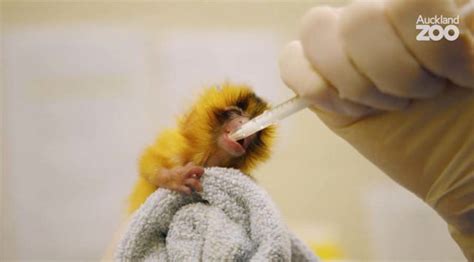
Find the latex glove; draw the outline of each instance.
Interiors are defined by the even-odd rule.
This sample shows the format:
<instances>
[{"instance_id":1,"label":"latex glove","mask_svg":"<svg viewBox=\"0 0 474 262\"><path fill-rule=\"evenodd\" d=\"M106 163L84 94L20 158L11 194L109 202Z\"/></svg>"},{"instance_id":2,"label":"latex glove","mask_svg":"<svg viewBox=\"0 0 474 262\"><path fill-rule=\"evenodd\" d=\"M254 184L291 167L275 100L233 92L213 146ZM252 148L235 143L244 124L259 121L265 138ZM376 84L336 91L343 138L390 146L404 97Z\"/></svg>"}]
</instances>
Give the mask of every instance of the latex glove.
<instances>
[{"instance_id":1,"label":"latex glove","mask_svg":"<svg viewBox=\"0 0 474 262\"><path fill-rule=\"evenodd\" d=\"M393 179L422 199L439 213L448 224L451 234L469 260L474 260L474 91L474 48L472 36L463 20L459 26L461 33L456 41L416 42L415 20L420 14L426 17L442 14L446 16L458 14L458 9L454 2L443 0L428 1L420 0L388 1L385 7L375 2L357 2L338 10L328 7L315 7L304 17L299 41L290 43L283 52L280 61L281 76L285 83L298 94L313 101L312 110L337 134L343 138ZM474 30L473 22L468 25Z\"/></svg>"}]
</instances>

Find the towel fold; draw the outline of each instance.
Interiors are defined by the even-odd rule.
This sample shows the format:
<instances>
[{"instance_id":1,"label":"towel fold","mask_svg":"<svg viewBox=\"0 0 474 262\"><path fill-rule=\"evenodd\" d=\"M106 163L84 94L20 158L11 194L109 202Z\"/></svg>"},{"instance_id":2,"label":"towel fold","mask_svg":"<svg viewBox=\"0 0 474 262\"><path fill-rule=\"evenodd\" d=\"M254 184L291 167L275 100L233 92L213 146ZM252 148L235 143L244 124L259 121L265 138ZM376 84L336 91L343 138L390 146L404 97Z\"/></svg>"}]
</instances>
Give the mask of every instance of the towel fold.
<instances>
[{"instance_id":1,"label":"towel fold","mask_svg":"<svg viewBox=\"0 0 474 262\"><path fill-rule=\"evenodd\" d=\"M289 231L283 222L276 207L267 193L252 180L237 170L224 168L213 167L205 169L205 173L201 178L203 188L202 192L187 196L164 189L157 189L135 213L127 230L117 249L115 257L117 261L318 261L315 255L297 238Z\"/></svg>"}]
</instances>

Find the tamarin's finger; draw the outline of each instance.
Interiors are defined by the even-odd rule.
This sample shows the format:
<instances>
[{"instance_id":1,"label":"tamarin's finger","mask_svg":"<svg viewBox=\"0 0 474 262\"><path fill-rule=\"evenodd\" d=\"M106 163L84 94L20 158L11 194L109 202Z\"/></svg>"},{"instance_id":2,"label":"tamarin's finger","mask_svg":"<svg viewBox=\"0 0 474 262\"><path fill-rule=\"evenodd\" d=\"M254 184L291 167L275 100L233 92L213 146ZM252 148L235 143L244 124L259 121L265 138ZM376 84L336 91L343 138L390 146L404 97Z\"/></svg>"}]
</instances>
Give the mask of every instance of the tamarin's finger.
<instances>
[{"instance_id":1,"label":"tamarin's finger","mask_svg":"<svg viewBox=\"0 0 474 262\"><path fill-rule=\"evenodd\" d=\"M197 177L198 179L203 175L204 171L203 167L195 166L193 167L192 167L188 170L185 173L185 177L188 178L193 177Z\"/></svg>"},{"instance_id":2,"label":"tamarin's finger","mask_svg":"<svg viewBox=\"0 0 474 262\"><path fill-rule=\"evenodd\" d=\"M183 193L187 195L189 195L193 192L192 191L189 187L182 185L183 186L179 186L176 190L179 192Z\"/></svg>"},{"instance_id":3,"label":"tamarin's finger","mask_svg":"<svg viewBox=\"0 0 474 262\"><path fill-rule=\"evenodd\" d=\"M202 186L200 182L196 179L190 178L185 180L184 184L195 191L202 191Z\"/></svg>"},{"instance_id":4,"label":"tamarin's finger","mask_svg":"<svg viewBox=\"0 0 474 262\"><path fill-rule=\"evenodd\" d=\"M197 181L197 184L195 189L197 190L195 191L202 192L203 190L203 188L201 182Z\"/></svg>"}]
</instances>

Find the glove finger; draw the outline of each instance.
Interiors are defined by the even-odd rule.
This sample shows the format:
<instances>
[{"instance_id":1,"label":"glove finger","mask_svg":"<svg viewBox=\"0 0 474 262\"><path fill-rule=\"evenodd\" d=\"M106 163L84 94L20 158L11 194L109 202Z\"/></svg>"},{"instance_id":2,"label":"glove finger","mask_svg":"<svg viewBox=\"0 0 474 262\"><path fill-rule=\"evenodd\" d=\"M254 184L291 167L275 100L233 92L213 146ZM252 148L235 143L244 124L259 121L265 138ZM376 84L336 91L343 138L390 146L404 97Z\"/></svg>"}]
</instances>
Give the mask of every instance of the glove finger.
<instances>
[{"instance_id":1,"label":"glove finger","mask_svg":"<svg viewBox=\"0 0 474 262\"><path fill-rule=\"evenodd\" d=\"M437 75L447 78L456 84L465 87L474 88L474 44L472 34L465 23L463 18L461 18L458 27L460 33L458 38L452 42L445 39L438 41L417 41L417 35L422 31L416 28L416 22L420 16L427 18L443 15L445 17L455 17L459 14L459 10L453 1L441 0L425 1L427 0L391 0L386 3L385 8L387 16L400 37L406 46L418 61L427 69ZM442 25L443 29L446 26Z\"/></svg>"},{"instance_id":2,"label":"glove finger","mask_svg":"<svg viewBox=\"0 0 474 262\"><path fill-rule=\"evenodd\" d=\"M297 94L302 97L309 99L318 110L335 113L350 117L352 119L357 119L374 112L371 108L366 106L357 104L347 100L341 99L334 88L329 87L327 83L314 70L309 62L305 58L300 41L294 41L287 45L282 52L279 60L280 74L284 82Z\"/></svg>"},{"instance_id":3,"label":"glove finger","mask_svg":"<svg viewBox=\"0 0 474 262\"><path fill-rule=\"evenodd\" d=\"M397 110L402 109L407 106L410 100L385 94L381 92L365 77L356 70L343 49L338 33L338 26L339 16L337 11L333 8L325 6L312 8L303 18L300 36L305 55L317 71L330 83L337 89L340 97L352 101L378 109L385 110Z\"/></svg>"},{"instance_id":4,"label":"glove finger","mask_svg":"<svg viewBox=\"0 0 474 262\"><path fill-rule=\"evenodd\" d=\"M396 96L410 98L429 98L434 96L440 92L445 86L445 80L434 76L423 69L421 66L405 47L395 31L392 27L385 13L383 2L369 1L357 1L341 9L340 15L339 34L343 47L347 54L361 73L367 76L375 85L378 89L384 93Z\"/></svg>"}]
</instances>

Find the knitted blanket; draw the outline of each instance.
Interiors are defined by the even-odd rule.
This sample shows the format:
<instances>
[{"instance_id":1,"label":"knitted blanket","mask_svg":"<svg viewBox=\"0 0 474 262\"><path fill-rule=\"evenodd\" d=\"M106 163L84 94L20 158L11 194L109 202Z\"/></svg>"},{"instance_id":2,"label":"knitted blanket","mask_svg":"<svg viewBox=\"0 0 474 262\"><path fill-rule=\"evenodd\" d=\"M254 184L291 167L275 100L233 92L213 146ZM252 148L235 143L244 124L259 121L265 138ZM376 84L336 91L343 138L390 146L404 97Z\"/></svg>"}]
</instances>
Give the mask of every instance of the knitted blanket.
<instances>
[{"instance_id":1,"label":"knitted blanket","mask_svg":"<svg viewBox=\"0 0 474 262\"><path fill-rule=\"evenodd\" d=\"M289 232L282 220L276 207L266 192L238 170L214 167L206 169L205 173L201 178L203 188L202 192L187 196L164 189L159 189L153 193L133 216L128 228L117 249L115 257L119 261L314 261L318 260L304 244Z\"/></svg>"}]
</instances>

